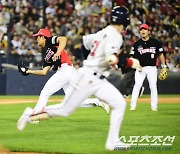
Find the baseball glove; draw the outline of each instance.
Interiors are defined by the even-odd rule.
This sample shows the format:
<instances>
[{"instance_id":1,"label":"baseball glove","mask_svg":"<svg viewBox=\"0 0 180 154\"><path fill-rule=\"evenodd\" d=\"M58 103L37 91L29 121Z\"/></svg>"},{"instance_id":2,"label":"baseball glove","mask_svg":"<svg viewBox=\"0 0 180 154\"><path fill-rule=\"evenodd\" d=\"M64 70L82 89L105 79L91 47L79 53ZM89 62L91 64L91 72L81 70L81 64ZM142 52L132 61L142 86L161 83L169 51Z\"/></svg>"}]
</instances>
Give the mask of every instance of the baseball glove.
<instances>
[{"instance_id":1,"label":"baseball glove","mask_svg":"<svg viewBox=\"0 0 180 154\"><path fill-rule=\"evenodd\" d=\"M28 73L27 72L28 69L26 65L22 63L22 65L17 64L19 65L17 65L19 73L24 76L26 76L30 74Z\"/></svg>"},{"instance_id":2,"label":"baseball glove","mask_svg":"<svg viewBox=\"0 0 180 154\"><path fill-rule=\"evenodd\" d=\"M168 75L168 73L167 68L162 68L158 77L160 80L164 80L167 79Z\"/></svg>"}]
</instances>

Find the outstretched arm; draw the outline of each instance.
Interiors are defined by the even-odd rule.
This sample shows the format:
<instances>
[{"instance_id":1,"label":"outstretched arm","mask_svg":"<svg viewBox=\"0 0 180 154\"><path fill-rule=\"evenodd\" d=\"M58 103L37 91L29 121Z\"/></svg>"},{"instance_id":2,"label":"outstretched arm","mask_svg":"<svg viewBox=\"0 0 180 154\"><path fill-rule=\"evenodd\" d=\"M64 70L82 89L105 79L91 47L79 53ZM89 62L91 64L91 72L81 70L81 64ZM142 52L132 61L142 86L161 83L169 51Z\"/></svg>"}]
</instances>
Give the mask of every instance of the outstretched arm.
<instances>
[{"instance_id":1,"label":"outstretched arm","mask_svg":"<svg viewBox=\"0 0 180 154\"><path fill-rule=\"evenodd\" d=\"M51 67L52 66L47 66L45 67L41 70L27 70L27 73L37 75L43 76L47 75L47 74L49 71Z\"/></svg>"},{"instance_id":2,"label":"outstretched arm","mask_svg":"<svg viewBox=\"0 0 180 154\"><path fill-rule=\"evenodd\" d=\"M111 54L113 55L108 55L110 56L106 57L105 61L110 65L116 65L117 63L118 67L126 66L124 67L129 67L139 70L137 71L142 71L142 68L140 64L138 59L132 58L119 57L119 60L118 57L115 55L117 54Z\"/></svg>"},{"instance_id":3,"label":"outstretched arm","mask_svg":"<svg viewBox=\"0 0 180 154\"><path fill-rule=\"evenodd\" d=\"M119 56L119 61L117 65L119 66L117 67L125 67L123 66L127 67L131 67L140 71L142 71L142 67L140 65L139 60L136 59L131 57L132 58L127 58Z\"/></svg>"}]
</instances>

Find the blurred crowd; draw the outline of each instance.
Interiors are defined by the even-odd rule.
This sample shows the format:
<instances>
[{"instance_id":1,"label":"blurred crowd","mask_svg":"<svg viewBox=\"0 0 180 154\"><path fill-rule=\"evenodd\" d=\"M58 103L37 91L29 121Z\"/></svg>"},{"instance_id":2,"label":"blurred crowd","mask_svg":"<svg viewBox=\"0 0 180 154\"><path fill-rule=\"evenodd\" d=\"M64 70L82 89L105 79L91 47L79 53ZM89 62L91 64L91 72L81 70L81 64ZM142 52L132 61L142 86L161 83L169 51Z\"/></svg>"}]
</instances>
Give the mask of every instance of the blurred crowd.
<instances>
[{"instance_id":1,"label":"blurred crowd","mask_svg":"<svg viewBox=\"0 0 180 154\"><path fill-rule=\"evenodd\" d=\"M15 64L23 62L30 67L37 67L42 65L42 55L41 50L38 46L35 38L32 37L32 34L37 32L40 28L45 27L49 29L52 35L65 36L68 38L66 49L70 56L76 68L82 65L81 54L81 43L83 35L96 32L109 24L109 17L112 7L118 5L124 5L130 10L130 24L124 32L123 35L125 42L121 50L128 54L133 43L140 37L139 32L139 25L143 23L149 24L152 36L160 40L163 44L166 55L166 62L169 70L175 72L180 71L180 41L179 39L180 31L179 27L180 23L180 13L179 15L180 4L180 0L166 0L168 1L161 0L157 1L153 0L0 0L0 55L8 56L8 63ZM43 8L43 2L47 6ZM8 46L8 40L12 43Z\"/></svg>"}]
</instances>

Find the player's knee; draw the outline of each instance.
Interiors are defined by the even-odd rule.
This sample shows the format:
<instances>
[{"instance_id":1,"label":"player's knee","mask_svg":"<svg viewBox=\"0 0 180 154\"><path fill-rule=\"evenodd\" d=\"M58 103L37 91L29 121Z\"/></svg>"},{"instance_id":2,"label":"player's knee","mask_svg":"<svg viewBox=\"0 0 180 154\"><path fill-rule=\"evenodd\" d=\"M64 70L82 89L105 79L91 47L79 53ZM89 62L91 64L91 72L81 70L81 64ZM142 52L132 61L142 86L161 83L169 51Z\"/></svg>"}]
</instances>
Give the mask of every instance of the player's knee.
<instances>
[{"instance_id":1,"label":"player's knee","mask_svg":"<svg viewBox=\"0 0 180 154\"><path fill-rule=\"evenodd\" d=\"M126 108L126 104L125 100L120 100L120 102L119 100L115 106L115 108L120 108L118 109L122 108L120 109L124 108L125 109Z\"/></svg>"},{"instance_id":2,"label":"player's knee","mask_svg":"<svg viewBox=\"0 0 180 154\"><path fill-rule=\"evenodd\" d=\"M136 89L140 90L140 89L142 86L142 84L136 83L135 83L134 87L136 87Z\"/></svg>"},{"instance_id":3,"label":"player's knee","mask_svg":"<svg viewBox=\"0 0 180 154\"><path fill-rule=\"evenodd\" d=\"M121 106L124 108L126 108L126 101L124 99L121 103Z\"/></svg>"},{"instance_id":4,"label":"player's knee","mask_svg":"<svg viewBox=\"0 0 180 154\"><path fill-rule=\"evenodd\" d=\"M152 90L157 88L157 84L152 84L154 85L150 85L150 89Z\"/></svg>"},{"instance_id":5,"label":"player's knee","mask_svg":"<svg viewBox=\"0 0 180 154\"><path fill-rule=\"evenodd\" d=\"M48 91L49 90L45 90L43 89L40 94L41 96L45 96L50 97L52 94L53 96L53 93Z\"/></svg>"}]
</instances>

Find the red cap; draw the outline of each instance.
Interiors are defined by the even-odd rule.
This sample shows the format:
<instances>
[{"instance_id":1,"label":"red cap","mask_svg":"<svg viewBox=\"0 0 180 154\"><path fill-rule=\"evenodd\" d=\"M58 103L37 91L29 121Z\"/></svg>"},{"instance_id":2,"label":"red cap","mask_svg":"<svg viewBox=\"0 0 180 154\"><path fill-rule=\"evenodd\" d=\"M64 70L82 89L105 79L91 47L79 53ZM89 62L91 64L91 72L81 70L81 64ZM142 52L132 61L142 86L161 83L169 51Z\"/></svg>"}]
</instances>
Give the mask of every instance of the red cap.
<instances>
[{"instance_id":1,"label":"red cap","mask_svg":"<svg viewBox=\"0 0 180 154\"><path fill-rule=\"evenodd\" d=\"M41 29L38 31L39 32L33 35L34 37L41 36L50 37L51 35L49 30L47 29Z\"/></svg>"},{"instance_id":2,"label":"red cap","mask_svg":"<svg viewBox=\"0 0 180 154\"><path fill-rule=\"evenodd\" d=\"M149 26L147 24L143 24L141 25L140 26L140 30L143 29L149 30Z\"/></svg>"}]
</instances>

